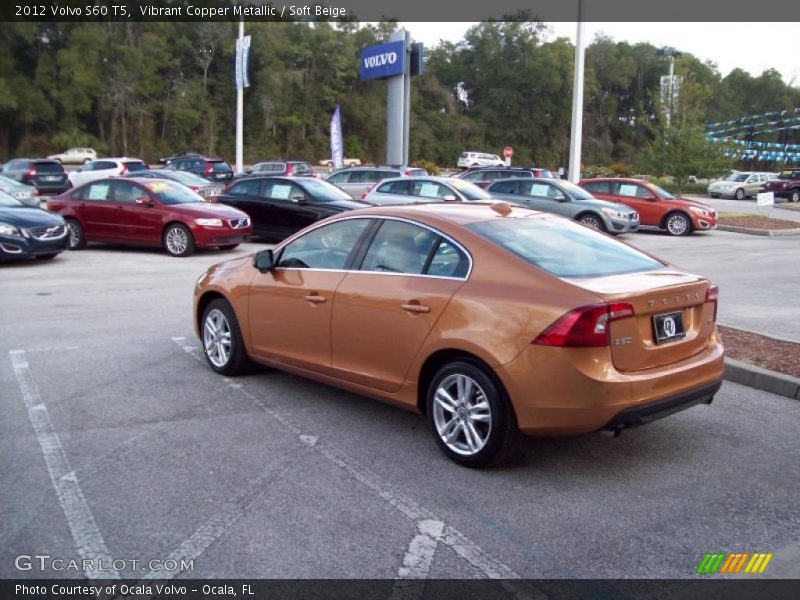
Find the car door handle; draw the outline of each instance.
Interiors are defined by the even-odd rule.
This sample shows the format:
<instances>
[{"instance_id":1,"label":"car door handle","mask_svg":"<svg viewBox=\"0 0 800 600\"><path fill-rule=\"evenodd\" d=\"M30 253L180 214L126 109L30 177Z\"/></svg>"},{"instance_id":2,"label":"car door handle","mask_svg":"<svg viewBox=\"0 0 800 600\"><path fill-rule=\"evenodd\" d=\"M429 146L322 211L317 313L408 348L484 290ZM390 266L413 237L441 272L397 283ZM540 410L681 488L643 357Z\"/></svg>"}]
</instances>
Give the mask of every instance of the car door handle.
<instances>
[{"instance_id":1,"label":"car door handle","mask_svg":"<svg viewBox=\"0 0 800 600\"><path fill-rule=\"evenodd\" d=\"M310 303L322 303L326 302L326 298L322 296L315 292L313 292L303 298Z\"/></svg>"},{"instance_id":2,"label":"car door handle","mask_svg":"<svg viewBox=\"0 0 800 600\"><path fill-rule=\"evenodd\" d=\"M431 310L429 306L421 305L417 300L412 300L407 303L403 304L402 307L405 311L412 313L429 313Z\"/></svg>"}]
</instances>

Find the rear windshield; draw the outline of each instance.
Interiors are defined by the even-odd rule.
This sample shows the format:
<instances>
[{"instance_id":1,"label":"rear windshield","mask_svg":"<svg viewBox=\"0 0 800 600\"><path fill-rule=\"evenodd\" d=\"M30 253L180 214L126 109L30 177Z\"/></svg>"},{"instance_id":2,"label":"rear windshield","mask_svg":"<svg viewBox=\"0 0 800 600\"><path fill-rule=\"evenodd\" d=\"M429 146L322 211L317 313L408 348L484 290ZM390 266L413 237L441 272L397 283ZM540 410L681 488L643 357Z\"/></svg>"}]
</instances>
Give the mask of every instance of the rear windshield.
<instances>
[{"instance_id":1,"label":"rear windshield","mask_svg":"<svg viewBox=\"0 0 800 600\"><path fill-rule=\"evenodd\" d=\"M316 180L310 180L308 181L303 181L303 185L308 192L314 196L315 200L320 201L327 201L352 200L352 197L336 186L326 181Z\"/></svg>"},{"instance_id":2,"label":"rear windshield","mask_svg":"<svg viewBox=\"0 0 800 600\"><path fill-rule=\"evenodd\" d=\"M501 219L476 223L467 227L504 249L557 277L564 278L581 278L598 277L653 270L664 268L664 264L624 244L569 220L538 216L521 218Z\"/></svg>"},{"instance_id":3,"label":"rear windshield","mask_svg":"<svg viewBox=\"0 0 800 600\"><path fill-rule=\"evenodd\" d=\"M574 200L584 200L593 199L592 195L584 189L579 186L568 181L560 181L559 184L562 188L571 194Z\"/></svg>"},{"instance_id":4,"label":"rear windshield","mask_svg":"<svg viewBox=\"0 0 800 600\"><path fill-rule=\"evenodd\" d=\"M35 161L34 164L36 171L40 173L63 173L64 170L61 164L55 161Z\"/></svg>"},{"instance_id":5,"label":"rear windshield","mask_svg":"<svg viewBox=\"0 0 800 600\"><path fill-rule=\"evenodd\" d=\"M457 190L468 200L485 200L492 199L492 196L482 188L470 182L460 179L454 179L447 183Z\"/></svg>"},{"instance_id":6,"label":"rear windshield","mask_svg":"<svg viewBox=\"0 0 800 600\"><path fill-rule=\"evenodd\" d=\"M218 173L223 172L230 172L231 168L226 162L222 161L209 161L212 167L213 171Z\"/></svg>"},{"instance_id":7,"label":"rear windshield","mask_svg":"<svg viewBox=\"0 0 800 600\"><path fill-rule=\"evenodd\" d=\"M124 162L125 167L126 167L128 172L137 172L142 171L149 170L149 166L144 163L140 161L132 161L130 162Z\"/></svg>"},{"instance_id":8,"label":"rear windshield","mask_svg":"<svg viewBox=\"0 0 800 600\"><path fill-rule=\"evenodd\" d=\"M424 169L420 168L418 169L411 169L406 172L407 176L414 177L424 177L429 175L427 171Z\"/></svg>"},{"instance_id":9,"label":"rear windshield","mask_svg":"<svg viewBox=\"0 0 800 600\"><path fill-rule=\"evenodd\" d=\"M779 178L784 179L800 179L800 170L783 170L778 176Z\"/></svg>"},{"instance_id":10,"label":"rear windshield","mask_svg":"<svg viewBox=\"0 0 800 600\"><path fill-rule=\"evenodd\" d=\"M292 163L292 173L296 175L309 175L313 173L313 169L308 163L304 162L299 162L297 163Z\"/></svg>"}]
</instances>

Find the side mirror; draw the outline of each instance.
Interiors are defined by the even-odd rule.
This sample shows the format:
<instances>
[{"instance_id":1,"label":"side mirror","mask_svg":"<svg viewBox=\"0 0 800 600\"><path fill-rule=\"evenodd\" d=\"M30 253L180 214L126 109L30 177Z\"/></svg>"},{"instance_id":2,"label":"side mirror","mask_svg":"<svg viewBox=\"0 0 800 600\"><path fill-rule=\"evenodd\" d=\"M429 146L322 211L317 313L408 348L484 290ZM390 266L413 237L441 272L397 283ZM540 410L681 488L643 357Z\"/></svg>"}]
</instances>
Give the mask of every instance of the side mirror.
<instances>
[{"instance_id":1,"label":"side mirror","mask_svg":"<svg viewBox=\"0 0 800 600\"><path fill-rule=\"evenodd\" d=\"M254 258L254 267L263 273L270 271L274 266L274 257L272 249L267 249L258 252Z\"/></svg>"},{"instance_id":2,"label":"side mirror","mask_svg":"<svg viewBox=\"0 0 800 600\"><path fill-rule=\"evenodd\" d=\"M155 203L154 203L152 199L146 196L142 196L144 197L139 197L135 199L135 204L150 207L154 206Z\"/></svg>"},{"instance_id":3,"label":"side mirror","mask_svg":"<svg viewBox=\"0 0 800 600\"><path fill-rule=\"evenodd\" d=\"M555 199L557 202L562 203L569 201L569 198L563 195L559 196L556 196Z\"/></svg>"},{"instance_id":4,"label":"side mirror","mask_svg":"<svg viewBox=\"0 0 800 600\"><path fill-rule=\"evenodd\" d=\"M245 171L246 174L252 174L252 172L253 172L251 168L246 168Z\"/></svg>"},{"instance_id":5,"label":"side mirror","mask_svg":"<svg viewBox=\"0 0 800 600\"><path fill-rule=\"evenodd\" d=\"M309 202L304 195L296 194L291 196L291 201L300 205L305 205L309 203Z\"/></svg>"},{"instance_id":6,"label":"side mirror","mask_svg":"<svg viewBox=\"0 0 800 600\"><path fill-rule=\"evenodd\" d=\"M456 196L454 195L446 195L441 199L446 202L452 202L457 200Z\"/></svg>"}]
</instances>

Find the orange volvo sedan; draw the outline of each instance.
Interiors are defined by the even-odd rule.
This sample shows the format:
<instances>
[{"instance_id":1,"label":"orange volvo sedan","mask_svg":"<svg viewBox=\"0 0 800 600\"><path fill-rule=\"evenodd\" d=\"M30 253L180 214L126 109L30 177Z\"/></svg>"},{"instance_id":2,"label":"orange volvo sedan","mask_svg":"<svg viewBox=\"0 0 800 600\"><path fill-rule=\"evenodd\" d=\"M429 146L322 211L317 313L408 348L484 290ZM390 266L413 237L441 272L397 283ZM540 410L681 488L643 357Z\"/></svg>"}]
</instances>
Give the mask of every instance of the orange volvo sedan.
<instances>
[{"instance_id":1,"label":"orange volvo sedan","mask_svg":"<svg viewBox=\"0 0 800 600\"><path fill-rule=\"evenodd\" d=\"M716 331L717 288L703 278L682 271L614 239L557 216L497 202L376 207L349 212L312 225L273 249L212 266L197 282L194 299L195 325L211 369L226 375L238 374L254 361L426 414L435 441L446 455L459 464L477 467L497 461L512 449L518 434L574 434L601 430L620 431L711 400L721 385L724 352Z\"/></svg>"}]
</instances>

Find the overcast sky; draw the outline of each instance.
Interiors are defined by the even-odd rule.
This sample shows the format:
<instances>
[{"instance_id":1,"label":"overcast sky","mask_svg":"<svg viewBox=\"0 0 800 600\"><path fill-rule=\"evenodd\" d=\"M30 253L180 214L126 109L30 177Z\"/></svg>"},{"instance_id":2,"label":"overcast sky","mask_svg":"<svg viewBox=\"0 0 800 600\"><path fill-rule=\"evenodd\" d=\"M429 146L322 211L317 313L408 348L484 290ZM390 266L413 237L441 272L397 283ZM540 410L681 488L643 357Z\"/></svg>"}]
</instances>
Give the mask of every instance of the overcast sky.
<instances>
[{"instance_id":1,"label":"overcast sky","mask_svg":"<svg viewBox=\"0 0 800 600\"><path fill-rule=\"evenodd\" d=\"M586 23L586 38L589 43L598 32L603 32L616 41L627 41L631 43L648 42L656 46L670 46L693 54L702 60L712 60L724 77L737 66L757 77L767 68L776 68L787 82L800 87L800 23ZM427 46L434 46L441 40L456 42L462 40L465 33L474 23L406 23L405 27L409 30L414 40L423 42ZM549 39L568 36L574 43L576 23L547 23L553 31Z\"/></svg>"}]
</instances>

